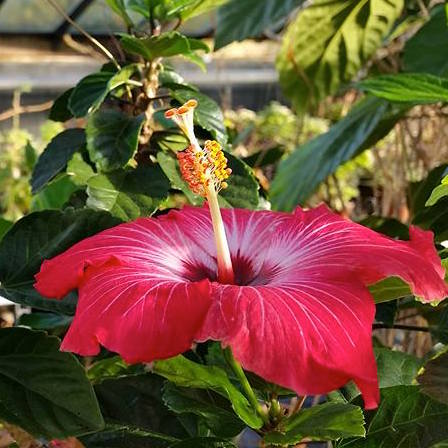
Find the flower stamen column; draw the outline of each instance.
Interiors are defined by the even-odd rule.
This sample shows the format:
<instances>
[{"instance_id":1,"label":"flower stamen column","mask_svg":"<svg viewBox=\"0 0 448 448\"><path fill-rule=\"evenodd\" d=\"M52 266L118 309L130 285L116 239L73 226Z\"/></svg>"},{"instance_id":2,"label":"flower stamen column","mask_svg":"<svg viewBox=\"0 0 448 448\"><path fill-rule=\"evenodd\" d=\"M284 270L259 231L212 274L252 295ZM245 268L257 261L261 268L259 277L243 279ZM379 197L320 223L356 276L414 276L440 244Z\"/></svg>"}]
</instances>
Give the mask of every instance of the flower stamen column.
<instances>
[{"instance_id":1,"label":"flower stamen column","mask_svg":"<svg viewBox=\"0 0 448 448\"><path fill-rule=\"evenodd\" d=\"M178 109L170 109L165 114L166 118L172 118L189 139L190 145L187 149L177 154L182 176L194 193L206 198L209 206L217 252L218 279L220 283L230 284L234 283L234 275L228 243L218 201L218 194L221 189L227 188L226 180L231 173L231 169L227 167L227 160L218 142L207 140L202 149L199 144L194 133L193 116L197 104L196 100L190 100Z\"/></svg>"}]
</instances>

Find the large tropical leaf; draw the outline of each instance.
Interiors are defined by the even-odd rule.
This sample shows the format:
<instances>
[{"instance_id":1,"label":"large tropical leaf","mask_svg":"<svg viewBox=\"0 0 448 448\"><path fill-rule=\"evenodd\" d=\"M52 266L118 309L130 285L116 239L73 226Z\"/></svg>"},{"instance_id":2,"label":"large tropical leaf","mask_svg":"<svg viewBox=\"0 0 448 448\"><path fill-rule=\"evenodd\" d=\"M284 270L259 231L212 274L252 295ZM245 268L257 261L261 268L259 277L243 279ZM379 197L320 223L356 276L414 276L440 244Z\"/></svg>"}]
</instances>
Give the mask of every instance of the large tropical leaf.
<instances>
[{"instance_id":1,"label":"large tropical leaf","mask_svg":"<svg viewBox=\"0 0 448 448\"><path fill-rule=\"evenodd\" d=\"M35 193L42 189L48 182L64 169L68 162L72 157L75 152L81 150L86 145L86 138L84 129L77 128L68 129L56 135L50 142L40 156L34 169L31 180L32 192Z\"/></svg>"},{"instance_id":2,"label":"large tropical leaf","mask_svg":"<svg viewBox=\"0 0 448 448\"><path fill-rule=\"evenodd\" d=\"M432 447L437 443L448 439L448 427L446 423L448 416L448 406L440 403L421 393L417 386L396 386L382 389L380 406L377 410L366 413L367 432L366 437L353 440L348 439L336 444L337 448L403 448Z\"/></svg>"},{"instance_id":3,"label":"large tropical leaf","mask_svg":"<svg viewBox=\"0 0 448 448\"><path fill-rule=\"evenodd\" d=\"M367 79L357 84L363 90L378 97L395 102L405 102L417 104L427 104L441 102L448 102L448 79L424 73L416 73L412 74L402 73L392 75L385 75Z\"/></svg>"},{"instance_id":4,"label":"large tropical leaf","mask_svg":"<svg viewBox=\"0 0 448 448\"><path fill-rule=\"evenodd\" d=\"M403 0L315 0L310 6L302 10L297 17L288 27L278 59L277 66L280 76L280 82L287 96L298 110L303 110L316 104L328 95L335 93L341 85L350 81L380 46L403 9Z\"/></svg>"},{"instance_id":5,"label":"large tropical leaf","mask_svg":"<svg viewBox=\"0 0 448 448\"><path fill-rule=\"evenodd\" d=\"M327 132L313 139L296 149L292 154L281 161L271 187L271 200L275 209L290 210L299 203L303 203L330 174L334 173L339 166L358 155L363 151L373 145L387 134L401 116L404 109L392 106L384 100L373 97L367 97L356 105L350 112Z\"/></svg>"},{"instance_id":6,"label":"large tropical leaf","mask_svg":"<svg viewBox=\"0 0 448 448\"><path fill-rule=\"evenodd\" d=\"M215 38L215 49L220 48L234 41L240 41L249 37L258 37L265 29L276 25L280 20L285 18L289 13L301 4L304 0L231 0L219 8L218 13L218 20Z\"/></svg>"},{"instance_id":7,"label":"large tropical leaf","mask_svg":"<svg viewBox=\"0 0 448 448\"><path fill-rule=\"evenodd\" d=\"M94 392L85 374L84 369L73 355L59 351L59 340L44 333L17 327L0 329L0 418L10 423L20 426L35 436L50 439L79 435L102 429L103 421Z\"/></svg>"},{"instance_id":8,"label":"large tropical leaf","mask_svg":"<svg viewBox=\"0 0 448 448\"><path fill-rule=\"evenodd\" d=\"M447 20L444 5L439 5L431 11L430 20L410 39L407 42L404 49L403 61L405 70L409 72L419 72L430 73L434 75L444 76L448 74L448 31Z\"/></svg>"},{"instance_id":9,"label":"large tropical leaf","mask_svg":"<svg viewBox=\"0 0 448 448\"><path fill-rule=\"evenodd\" d=\"M154 372L164 377L178 386L202 389L210 389L229 399L234 410L243 421L252 428L260 428L263 423L261 419L256 413L242 393L231 383L224 370L218 367L201 365L193 362L182 356L177 357L155 363Z\"/></svg>"}]
</instances>

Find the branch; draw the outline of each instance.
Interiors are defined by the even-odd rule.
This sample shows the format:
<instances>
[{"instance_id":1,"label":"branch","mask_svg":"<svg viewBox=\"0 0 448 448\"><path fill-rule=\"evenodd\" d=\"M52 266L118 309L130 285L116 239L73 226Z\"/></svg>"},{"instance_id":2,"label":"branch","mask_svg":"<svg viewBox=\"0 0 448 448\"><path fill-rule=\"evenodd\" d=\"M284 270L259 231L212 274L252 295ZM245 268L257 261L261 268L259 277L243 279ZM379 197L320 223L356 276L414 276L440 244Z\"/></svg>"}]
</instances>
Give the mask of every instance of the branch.
<instances>
[{"instance_id":1,"label":"branch","mask_svg":"<svg viewBox=\"0 0 448 448\"><path fill-rule=\"evenodd\" d=\"M415 326L400 324L389 325L378 323L377 324L373 324L373 328L374 330L379 329L395 329L402 330L415 331L426 332L430 332L430 327Z\"/></svg>"},{"instance_id":2,"label":"branch","mask_svg":"<svg viewBox=\"0 0 448 448\"><path fill-rule=\"evenodd\" d=\"M0 121L4 121L9 119L15 116L27 113L33 113L42 112L47 110L51 108L53 104L53 101L48 101L43 103L34 105L23 106L15 107L9 109L1 113L0 114Z\"/></svg>"}]
</instances>

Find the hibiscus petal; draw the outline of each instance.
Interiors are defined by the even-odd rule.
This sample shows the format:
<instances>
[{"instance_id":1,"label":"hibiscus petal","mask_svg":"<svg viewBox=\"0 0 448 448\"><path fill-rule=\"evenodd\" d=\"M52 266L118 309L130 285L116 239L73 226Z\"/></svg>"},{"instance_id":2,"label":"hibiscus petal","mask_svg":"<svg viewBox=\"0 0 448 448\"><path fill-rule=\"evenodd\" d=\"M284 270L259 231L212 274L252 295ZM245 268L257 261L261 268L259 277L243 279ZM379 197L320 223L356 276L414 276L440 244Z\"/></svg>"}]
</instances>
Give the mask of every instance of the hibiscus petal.
<instances>
[{"instance_id":1,"label":"hibiscus petal","mask_svg":"<svg viewBox=\"0 0 448 448\"><path fill-rule=\"evenodd\" d=\"M45 297L62 298L71 290L77 288L82 281L86 270L89 266L100 266L112 259L118 260L122 264L131 266L135 263L142 263L146 265L147 272L154 280L187 281L201 280L216 270L216 262L211 256L198 248L197 242L189 238L186 234L175 214L169 214L156 219L150 218L144 218L108 229L78 243L60 255L43 262L40 272L36 276L35 288Z\"/></svg>"},{"instance_id":2,"label":"hibiscus petal","mask_svg":"<svg viewBox=\"0 0 448 448\"><path fill-rule=\"evenodd\" d=\"M222 341L224 346L230 345L237 360L247 369L270 381L296 391L300 395L323 394L342 386L353 379L362 392L366 408L375 408L379 400L376 367L371 340L371 326L375 312L375 306L366 288L357 282L327 282L310 280L286 287L264 286L246 286L214 285L215 301L210 310L200 336L201 341L210 338Z\"/></svg>"},{"instance_id":3,"label":"hibiscus petal","mask_svg":"<svg viewBox=\"0 0 448 448\"><path fill-rule=\"evenodd\" d=\"M297 266L295 274L304 278L309 275L336 278L345 276L350 273L366 284L370 284L390 276L397 276L409 283L414 294L427 301L440 300L448 296L448 286L444 280L444 271L434 246L432 232L410 226L410 241L400 241L384 236L365 227L343 218L333 213L324 205L312 210L304 211L298 208L295 213L297 218L295 225L297 241L295 260ZM290 277L294 277L293 273L289 272Z\"/></svg>"},{"instance_id":4,"label":"hibiscus petal","mask_svg":"<svg viewBox=\"0 0 448 448\"><path fill-rule=\"evenodd\" d=\"M100 349L100 344L112 351L118 353L129 363L142 362L150 362L156 359L168 358L190 349L196 335L202 324L210 304L210 284L208 280L197 282L175 282L168 280L156 280L148 273L146 264L135 263L131 266L124 266L112 261L100 267L88 267L79 288L79 301L74 319L63 341L61 348L84 356L97 354Z\"/></svg>"}]
</instances>

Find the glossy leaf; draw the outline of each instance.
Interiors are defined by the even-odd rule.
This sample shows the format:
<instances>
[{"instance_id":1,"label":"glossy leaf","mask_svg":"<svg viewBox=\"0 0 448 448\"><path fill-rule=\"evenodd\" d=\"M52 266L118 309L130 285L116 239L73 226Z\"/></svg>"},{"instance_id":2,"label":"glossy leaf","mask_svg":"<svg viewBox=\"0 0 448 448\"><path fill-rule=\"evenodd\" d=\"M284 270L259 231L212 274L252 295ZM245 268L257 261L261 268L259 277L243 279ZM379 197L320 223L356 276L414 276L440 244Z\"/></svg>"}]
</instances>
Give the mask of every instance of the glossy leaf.
<instances>
[{"instance_id":1,"label":"glossy leaf","mask_svg":"<svg viewBox=\"0 0 448 448\"><path fill-rule=\"evenodd\" d=\"M193 362L182 356L177 357L162 361L156 362L154 366L154 372L164 377L178 386L202 389L210 389L227 398L231 401L233 409L241 419L249 426L253 428L260 428L263 423L260 417L257 415L241 392L230 382L225 372L218 367L201 365Z\"/></svg>"},{"instance_id":2,"label":"glossy leaf","mask_svg":"<svg viewBox=\"0 0 448 448\"><path fill-rule=\"evenodd\" d=\"M211 11L228 2L230 0L181 0L187 3L186 7L182 10L180 15L182 19L186 20Z\"/></svg>"},{"instance_id":3,"label":"glossy leaf","mask_svg":"<svg viewBox=\"0 0 448 448\"><path fill-rule=\"evenodd\" d=\"M367 79L357 84L360 89L375 96L394 102L407 102L417 104L427 104L448 101L448 79L428 74L412 74L401 73L393 75L385 75Z\"/></svg>"},{"instance_id":4,"label":"glossy leaf","mask_svg":"<svg viewBox=\"0 0 448 448\"><path fill-rule=\"evenodd\" d=\"M69 177L74 184L80 186L85 186L90 178L95 175L93 168L84 160L81 154L75 153L72 159L68 162L66 172Z\"/></svg>"},{"instance_id":5,"label":"glossy leaf","mask_svg":"<svg viewBox=\"0 0 448 448\"><path fill-rule=\"evenodd\" d=\"M102 71L88 75L77 84L69 98L68 106L75 117L83 117L90 113L96 111L106 98L109 93L113 90L127 82L136 70L136 64L131 64L116 72L106 71Z\"/></svg>"},{"instance_id":6,"label":"glossy leaf","mask_svg":"<svg viewBox=\"0 0 448 448\"><path fill-rule=\"evenodd\" d=\"M162 201L167 198L170 186L168 180L162 171L158 166L141 166L136 169L116 171L112 173L95 175L88 180L87 192L88 196L87 205L96 210L102 210L110 212L114 216L123 220L132 220L142 216L149 216L155 212Z\"/></svg>"},{"instance_id":7,"label":"glossy leaf","mask_svg":"<svg viewBox=\"0 0 448 448\"><path fill-rule=\"evenodd\" d=\"M90 210L72 210L68 209L63 212L54 210L31 213L18 221L9 231L0 243L0 271L1 293L14 302L37 308L71 314L74 310L75 302L72 297L62 301L46 299L39 295L33 287L34 276L39 270L43 260L51 258L67 249L77 242L100 231L118 224L120 221L107 213Z\"/></svg>"},{"instance_id":8,"label":"glossy leaf","mask_svg":"<svg viewBox=\"0 0 448 448\"><path fill-rule=\"evenodd\" d=\"M69 200L73 193L79 189L77 185L73 183L70 177L65 174L59 176L54 180L49 183L36 195L32 198L31 207L31 211L38 211L50 209L62 209Z\"/></svg>"},{"instance_id":9,"label":"glossy leaf","mask_svg":"<svg viewBox=\"0 0 448 448\"><path fill-rule=\"evenodd\" d=\"M363 413L360 407L351 404L335 403L330 402L307 409L302 410L293 416L287 419L284 423L280 424L279 429L269 433L264 439L268 444L286 446L292 445L300 442L303 438L308 437L315 440L333 440L341 438L360 436L364 436L365 434Z\"/></svg>"},{"instance_id":10,"label":"glossy leaf","mask_svg":"<svg viewBox=\"0 0 448 448\"><path fill-rule=\"evenodd\" d=\"M401 13L403 6L403 0L317 0L301 11L293 22L288 26L277 62L281 85L286 95L297 109L301 111L317 104L328 95L336 93L341 85L349 82L382 44L384 39Z\"/></svg>"},{"instance_id":11,"label":"glossy leaf","mask_svg":"<svg viewBox=\"0 0 448 448\"><path fill-rule=\"evenodd\" d=\"M412 295L411 291L409 287L404 281L397 277L389 277L374 284L369 286L369 290L373 297L376 303L381 303Z\"/></svg>"},{"instance_id":12,"label":"glossy leaf","mask_svg":"<svg viewBox=\"0 0 448 448\"><path fill-rule=\"evenodd\" d=\"M296 8L304 1L302 0L247 0L243 1L237 0L231 0L218 9L218 20L215 38L215 49L218 49L234 41L240 41L250 37L258 37L266 29L276 25L280 20L284 19Z\"/></svg>"},{"instance_id":13,"label":"glossy leaf","mask_svg":"<svg viewBox=\"0 0 448 448\"><path fill-rule=\"evenodd\" d=\"M403 55L403 61L405 70L409 72L419 72L428 73L441 76L448 75L448 29L445 10L443 5L437 5L431 12L430 20L420 28L418 32L406 42Z\"/></svg>"},{"instance_id":14,"label":"glossy leaf","mask_svg":"<svg viewBox=\"0 0 448 448\"><path fill-rule=\"evenodd\" d=\"M106 0L106 2L113 11L121 17L127 26L131 26L134 24L133 23L127 12L126 5L126 1L124 0Z\"/></svg>"},{"instance_id":15,"label":"glossy leaf","mask_svg":"<svg viewBox=\"0 0 448 448\"><path fill-rule=\"evenodd\" d=\"M348 439L336 444L337 448L404 448L431 447L437 443L448 439L448 427L445 422L448 417L448 406L437 402L420 392L418 386L397 386L383 389L381 390L381 406L375 411L366 412L366 426L367 432L366 437L353 440Z\"/></svg>"},{"instance_id":16,"label":"glossy leaf","mask_svg":"<svg viewBox=\"0 0 448 448\"><path fill-rule=\"evenodd\" d=\"M198 105L195 111L194 118L196 124L208 131L212 134L213 138L223 145L227 142L227 135L226 130L223 124L224 118L221 110L216 102L205 94L184 88L178 88L171 91L173 97L182 104L191 99L195 99L198 101Z\"/></svg>"},{"instance_id":17,"label":"glossy leaf","mask_svg":"<svg viewBox=\"0 0 448 448\"><path fill-rule=\"evenodd\" d=\"M95 385L95 389L105 421L126 425L144 430L153 432L158 438L170 441L188 436L178 421L175 414L164 405L162 398L162 387L164 383L163 379L155 375L147 374L125 376L113 379L106 379Z\"/></svg>"},{"instance_id":18,"label":"glossy leaf","mask_svg":"<svg viewBox=\"0 0 448 448\"><path fill-rule=\"evenodd\" d=\"M0 388L1 392L0 417L8 422L21 427L35 436L49 439L80 435L103 428L103 420L92 388L82 367L73 355L59 351L59 340L42 332L37 332L22 328L0 329Z\"/></svg>"},{"instance_id":19,"label":"glossy leaf","mask_svg":"<svg viewBox=\"0 0 448 448\"><path fill-rule=\"evenodd\" d=\"M429 206L435 205L438 201L440 199L444 197L448 196L448 175L447 174L442 180L441 184L434 189L431 194L431 195L424 205Z\"/></svg>"},{"instance_id":20,"label":"glossy leaf","mask_svg":"<svg viewBox=\"0 0 448 448\"><path fill-rule=\"evenodd\" d=\"M271 187L270 196L274 208L280 210L291 210L298 204L303 204L306 200L328 176L336 171L339 166L355 157L365 150L373 145L387 134L401 116L404 109L391 107L386 101L373 97L367 97L352 108L350 112L336 124L331 127L329 131L316 137L296 149L292 154L281 161Z\"/></svg>"},{"instance_id":21,"label":"glossy leaf","mask_svg":"<svg viewBox=\"0 0 448 448\"><path fill-rule=\"evenodd\" d=\"M237 417L230 407L227 401L209 391L199 390L188 388L179 388L168 382L164 387L163 398L164 402L170 409L178 414L184 413L197 415L203 419L206 425L212 432L215 436L224 437L236 437L245 427L244 423Z\"/></svg>"},{"instance_id":22,"label":"glossy leaf","mask_svg":"<svg viewBox=\"0 0 448 448\"><path fill-rule=\"evenodd\" d=\"M86 143L86 137L84 129L76 128L68 129L60 133L53 138L40 156L34 169L31 180L32 192L35 193L42 189L46 184L64 169L68 162L72 157L74 153L82 149Z\"/></svg>"},{"instance_id":23,"label":"glossy leaf","mask_svg":"<svg viewBox=\"0 0 448 448\"><path fill-rule=\"evenodd\" d=\"M209 46L200 40L189 38L176 31L163 33L158 36L153 36L140 38L125 34L121 35L121 43L126 52L136 55L141 56L146 60L152 61L158 58L165 57L170 57L180 55L188 59L204 68L205 66L201 58L195 52L198 50L209 52Z\"/></svg>"},{"instance_id":24,"label":"glossy leaf","mask_svg":"<svg viewBox=\"0 0 448 448\"><path fill-rule=\"evenodd\" d=\"M28 314L22 314L17 321L17 325L29 327L35 330L52 330L64 328L68 327L72 321L72 317L70 316L59 314L44 312L35 312Z\"/></svg>"},{"instance_id":25,"label":"glossy leaf","mask_svg":"<svg viewBox=\"0 0 448 448\"><path fill-rule=\"evenodd\" d=\"M73 118L73 112L69 109L68 104L70 98L74 88L70 88L58 97L57 97L52 106L48 117L50 120L58 122L64 122L72 118Z\"/></svg>"},{"instance_id":26,"label":"glossy leaf","mask_svg":"<svg viewBox=\"0 0 448 448\"><path fill-rule=\"evenodd\" d=\"M106 379L116 379L120 377L136 374L145 374L144 366L140 364L129 365L119 356L113 356L107 358L98 360L91 365L86 374L91 382L98 383Z\"/></svg>"},{"instance_id":27,"label":"glossy leaf","mask_svg":"<svg viewBox=\"0 0 448 448\"><path fill-rule=\"evenodd\" d=\"M87 147L91 161L95 163L99 171L108 172L120 168L126 165L136 152L138 144L138 138L145 119L144 115L132 117L115 110L105 110L97 112L89 117L86 129L87 141Z\"/></svg>"}]
</instances>

